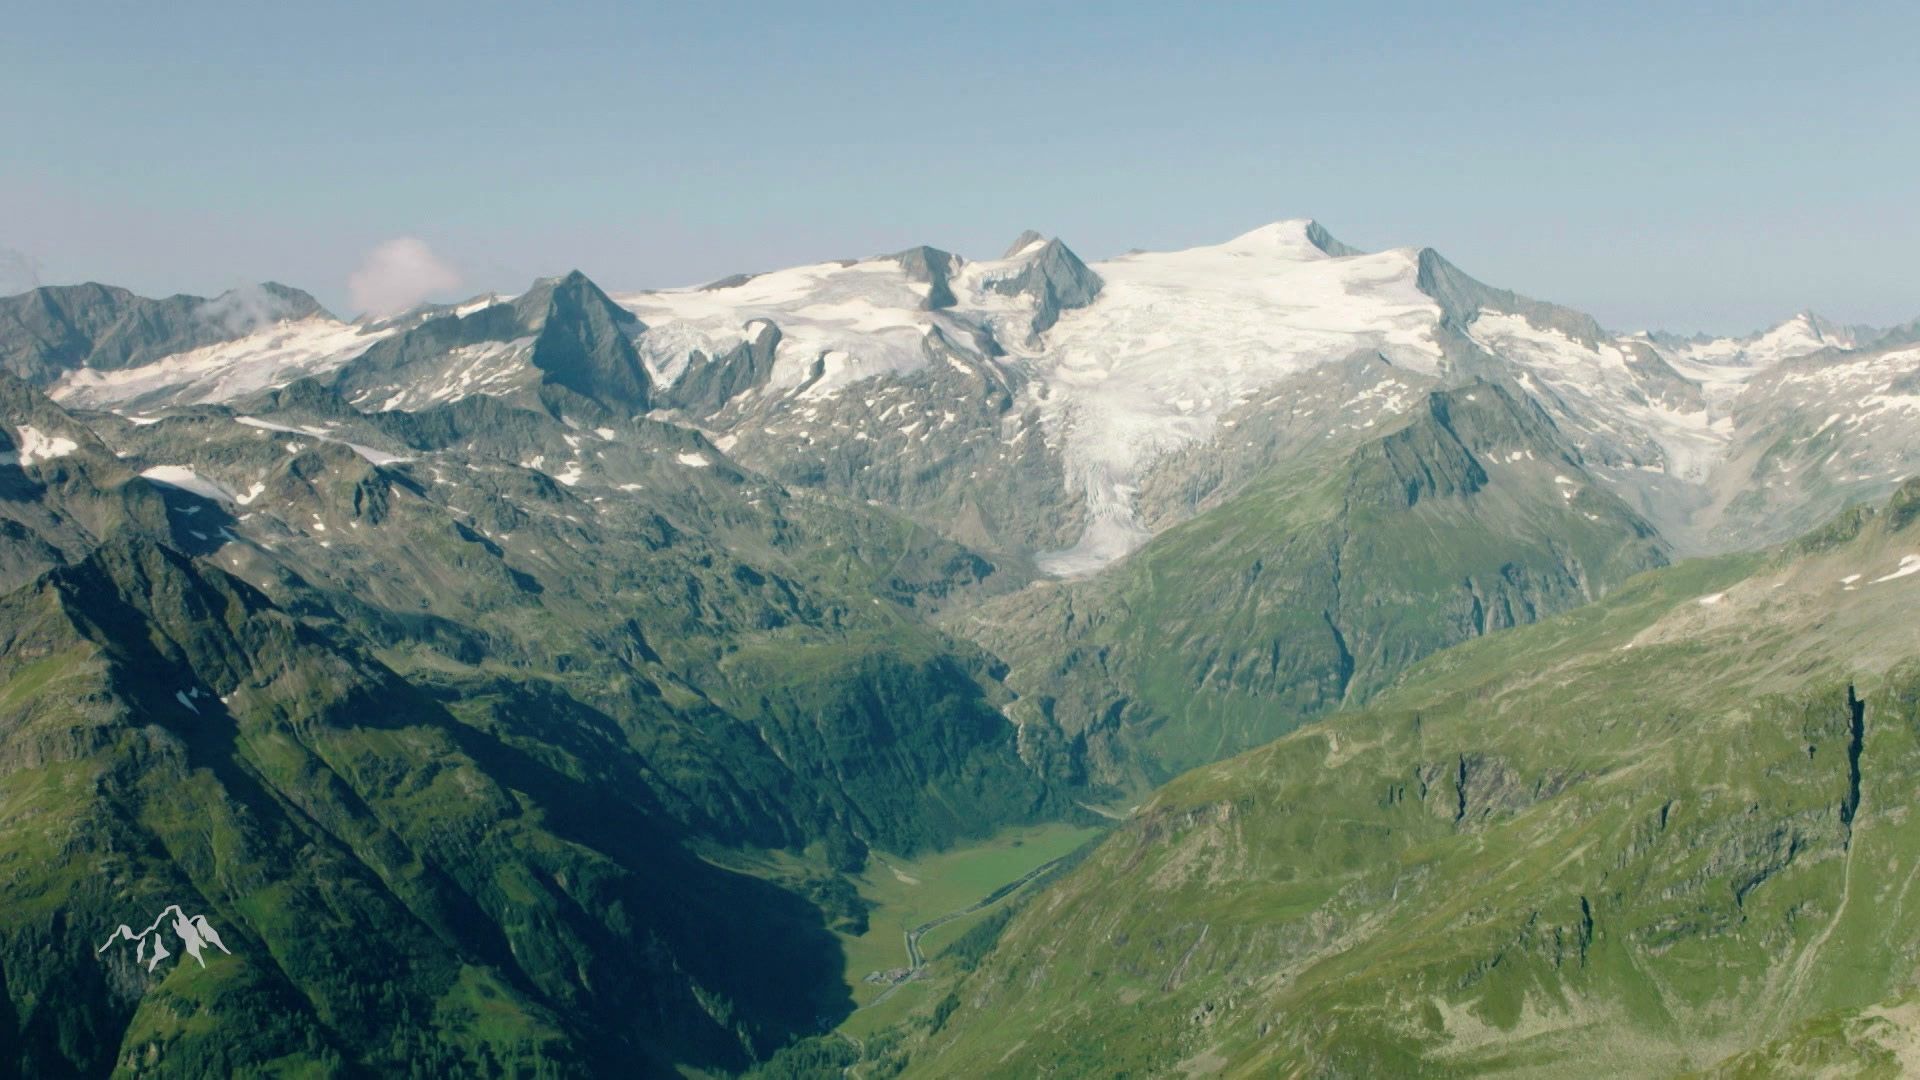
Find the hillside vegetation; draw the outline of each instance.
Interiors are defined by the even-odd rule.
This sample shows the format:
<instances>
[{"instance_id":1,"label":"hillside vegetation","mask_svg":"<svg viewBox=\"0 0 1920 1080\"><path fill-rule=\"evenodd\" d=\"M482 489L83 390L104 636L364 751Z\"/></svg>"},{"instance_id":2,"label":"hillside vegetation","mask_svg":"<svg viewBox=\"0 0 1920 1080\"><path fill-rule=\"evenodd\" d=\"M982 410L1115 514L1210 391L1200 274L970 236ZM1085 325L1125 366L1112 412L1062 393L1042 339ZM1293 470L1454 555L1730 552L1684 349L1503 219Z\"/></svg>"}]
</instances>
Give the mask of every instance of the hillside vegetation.
<instances>
[{"instance_id":1,"label":"hillside vegetation","mask_svg":"<svg viewBox=\"0 0 1920 1080\"><path fill-rule=\"evenodd\" d=\"M1074 873L1026 908L955 996L955 1007L912 1060L914 1075L1596 1076L1665 1075L1724 1066L1729 1075L1763 1075L1836 1060L1851 1068L1912 1059L1904 1029L1920 941L1920 903L1908 906L1920 869L1920 664L1919 483L1908 483L1883 510L1858 510L1777 553L1692 562L1641 576L1606 600L1539 625L1474 641L1429 660L1363 711L1340 715L1171 783Z\"/></svg>"}]
</instances>

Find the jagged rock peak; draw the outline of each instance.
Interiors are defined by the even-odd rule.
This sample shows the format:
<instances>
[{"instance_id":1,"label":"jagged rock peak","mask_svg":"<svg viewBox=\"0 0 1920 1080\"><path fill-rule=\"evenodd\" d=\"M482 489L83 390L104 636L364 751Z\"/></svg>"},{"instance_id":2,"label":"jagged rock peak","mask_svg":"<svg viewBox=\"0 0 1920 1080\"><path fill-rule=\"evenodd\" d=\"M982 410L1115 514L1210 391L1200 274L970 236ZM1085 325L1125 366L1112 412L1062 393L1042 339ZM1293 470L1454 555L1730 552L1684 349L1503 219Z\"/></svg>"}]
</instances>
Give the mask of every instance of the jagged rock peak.
<instances>
[{"instance_id":1,"label":"jagged rock peak","mask_svg":"<svg viewBox=\"0 0 1920 1080\"><path fill-rule=\"evenodd\" d=\"M1310 243L1330 256L1343 257L1365 254L1362 250L1348 245L1334 237L1328 230L1317 221L1309 220L1306 226L1305 235Z\"/></svg>"},{"instance_id":2,"label":"jagged rock peak","mask_svg":"<svg viewBox=\"0 0 1920 1080\"><path fill-rule=\"evenodd\" d=\"M1798 330L1805 336L1814 341L1837 348L1853 348L1860 341L1875 337L1877 332L1870 328L1840 324L1809 309L1803 311L1767 333L1776 334L1786 331Z\"/></svg>"},{"instance_id":3,"label":"jagged rock peak","mask_svg":"<svg viewBox=\"0 0 1920 1080\"><path fill-rule=\"evenodd\" d=\"M887 256L900 265L910 280L928 284L928 296L921 306L926 310L936 310L953 306L958 301L949 285L952 274L958 269L959 261L953 254L925 245L921 245Z\"/></svg>"},{"instance_id":4,"label":"jagged rock peak","mask_svg":"<svg viewBox=\"0 0 1920 1080\"><path fill-rule=\"evenodd\" d=\"M1025 263L1018 272L986 282L986 287L1004 295L1025 295L1031 297L1036 306L1030 333L1036 337L1055 324L1062 310L1084 307L1092 303L1104 284L1103 280L1062 242L1054 237L1036 248L1029 245Z\"/></svg>"},{"instance_id":5,"label":"jagged rock peak","mask_svg":"<svg viewBox=\"0 0 1920 1080\"><path fill-rule=\"evenodd\" d=\"M1019 255L1037 243L1043 242L1046 238L1040 233L1031 229L1023 231L1005 251L1001 258L1009 259Z\"/></svg>"},{"instance_id":6,"label":"jagged rock peak","mask_svg":"<svg viewBox=\"0 0 1920 1080\"><path fill-rule=\"evenodd\" d=\"M511 302L522 323L530 328L536 328L543 324L547 314L562 306L576 309L585 308L602 312L616 323L626 325L638 321L633 314L616 303L580 270L576 269L564 275L537 280L526 292Z\"/></svg>"},{"instance_id":7,"label":"jagged rock peak","mask_svg":"<svg viewBox=\"0 0 1920 1080\"><path fill-rule=\"evenodd\" d=\"M1593 348L1606 335L1595 319L1582 312L1526 297L1509 290L1493 288L1466 274L1432 248L1423 248L1418 251L1416 286L1440 306L1445 320L1457 328L1465 328L1484 310L1520 316L1536 327L1558 331Z\"/></svg>"},{"instance_id":8,"label":"jagged rock peak","mask_svg":"<svg viewBox=\"0 0 1920 1080\"><path fill-rule=\"evenodd\" d=\"M578 269L563 276L539 282L515 303L515 309L529 330L538 330L532 353L532 364L543 372L545 381L563 386L584 397L641 411L647 409L652 385L629 336L643 327L635 315L612 300Z\"/></svg>"}]
</instances>

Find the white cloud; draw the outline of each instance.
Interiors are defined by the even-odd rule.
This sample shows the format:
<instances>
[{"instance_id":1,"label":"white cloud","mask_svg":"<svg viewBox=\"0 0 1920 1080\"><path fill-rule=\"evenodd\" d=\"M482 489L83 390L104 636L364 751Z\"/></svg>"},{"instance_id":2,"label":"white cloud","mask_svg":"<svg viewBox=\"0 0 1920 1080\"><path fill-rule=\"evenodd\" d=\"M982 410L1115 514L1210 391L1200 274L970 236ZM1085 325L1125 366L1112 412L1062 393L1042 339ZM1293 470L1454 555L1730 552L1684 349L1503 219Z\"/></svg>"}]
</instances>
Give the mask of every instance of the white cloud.
<instances>
[{"instance_id":1,"label":"white cloud","mask_svg":"<svg viewBox=\"0 0 1920 1080\"><path fill-rule=\"evenodd\" d=\"M0 296L10 296L29 291L41 285L38 262L24 253L11 249L0 247Z\"/></svg>"},{"instance_id":2,"label":"white cloud","mask_svg":"<svg viewBox=\"0 0 1920 1080\"><path fill-rule=\"evenodd\" d=\"M214 324L226 333L237 337L296 315L300 307L290 298L277 295L261 285L250 285L230 290L202 305L194 312L198 318Z\"/></svg>"},{"instance_id":3,"label":"white cloud","mask_svg":"<svg viewBox=\"0 0 1920 1080\"><path fill-rule=\"evenodd\" d=\"M412 237L400 237L378 245L367 254L360 267L349 275L347 282L352 303L362 313L382 315L403 311L435 295L449 293L461 284L461 276L457 270L432 252L423 241Z\"/></svg>"}]
</instances>

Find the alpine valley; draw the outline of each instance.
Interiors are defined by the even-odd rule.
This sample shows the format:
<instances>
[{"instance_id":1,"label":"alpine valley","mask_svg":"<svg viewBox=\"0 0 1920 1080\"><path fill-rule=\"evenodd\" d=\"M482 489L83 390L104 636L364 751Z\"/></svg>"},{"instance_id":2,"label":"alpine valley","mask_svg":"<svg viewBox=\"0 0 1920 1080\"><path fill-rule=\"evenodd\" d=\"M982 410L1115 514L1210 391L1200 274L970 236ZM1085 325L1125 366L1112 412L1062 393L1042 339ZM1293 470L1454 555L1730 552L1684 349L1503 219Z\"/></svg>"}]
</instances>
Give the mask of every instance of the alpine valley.
<instances>
[{"instance_id":1,"label":"alpine valley","mask_svg":"<svg viewBox=\"0 0 1920 1080\"><path fill-rule=\"evenodd\" d=\"M344 322L287 285L152 300L108 285L45 286L0 302L0 1073L30 1076L1744 1076L1920 1073L1920 833L1920 369L1920 326L1842 327L1808 313L1741 339L1611 331L1581 312L1481 283L1429 248L1362 252L1297 219L1205 247L1085 262L1061 240L1027 232L990 260L923 247L652 292L610 293L577 272L463 302ZM190 959L107 947L172 908Z\"/></svg>"}]
</instances>

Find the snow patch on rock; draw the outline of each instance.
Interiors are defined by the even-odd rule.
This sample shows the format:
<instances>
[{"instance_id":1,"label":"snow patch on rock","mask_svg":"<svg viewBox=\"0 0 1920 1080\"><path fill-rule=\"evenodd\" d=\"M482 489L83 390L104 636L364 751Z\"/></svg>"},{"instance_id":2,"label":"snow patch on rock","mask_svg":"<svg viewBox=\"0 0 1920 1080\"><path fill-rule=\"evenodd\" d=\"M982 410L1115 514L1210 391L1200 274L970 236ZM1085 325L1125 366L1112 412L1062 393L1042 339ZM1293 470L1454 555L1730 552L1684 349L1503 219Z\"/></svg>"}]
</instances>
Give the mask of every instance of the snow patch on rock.
<instances>
[{"instance_id":1,"label":"snow patch on rock","mask_svg":"<svg viewBox=\"0 0 1920 1080\"><path fill-rule=\"evenodd\" d=\"M50 436L31 426L21 425L18 429L18 451L13 457L16 464L23 466L68 456L78 450L78 445L74 440L61 436Z\"/></svg>"},{"instance_id":2,"label":"snow patch on rock","mask_svg":"<svg viewBox=\"0 0 1920 1080\"><path fill-rule=\"evenodd\" d=\"M206 499L231 504L238 504L238 499L233 492L222 485L201 476L189 468L182 466L160 465L143 470L140 475L151 481L185 491Z\"/></svg>"}]
</instances>

